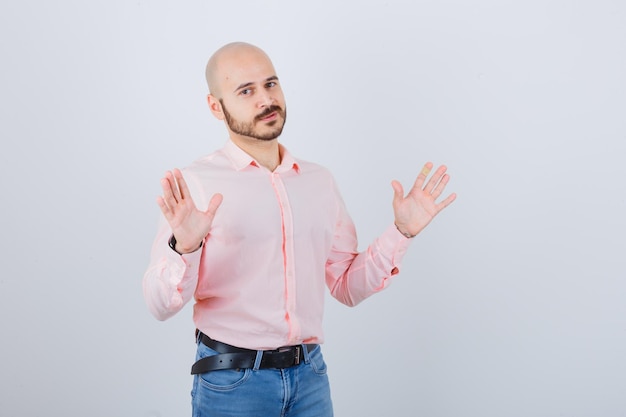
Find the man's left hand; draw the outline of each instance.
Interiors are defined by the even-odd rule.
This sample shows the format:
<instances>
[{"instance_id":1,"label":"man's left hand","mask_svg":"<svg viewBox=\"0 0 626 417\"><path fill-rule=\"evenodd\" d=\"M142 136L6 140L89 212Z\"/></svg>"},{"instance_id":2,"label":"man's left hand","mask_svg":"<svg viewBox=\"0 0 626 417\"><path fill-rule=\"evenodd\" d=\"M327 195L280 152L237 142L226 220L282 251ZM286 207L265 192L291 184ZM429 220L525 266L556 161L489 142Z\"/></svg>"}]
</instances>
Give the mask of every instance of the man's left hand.
<instances>
[{"instance_id":1,"label":"man's left hand","mask_svg":"<svg viewBox=\"0 0 626 417\"><path fill-rule=\"evenodd\" d=\"M401 233L408 237L413 237L419 233L430 223L435 216L455 200L456 194L452 193L439 203L435 202L442 194L449 180L449 176L446 172L447 167L443 165L437 168L434 174L426 181L429 174L433 167L432 162L427 162L418 176L411 190L404 197L404 191L402 185L396 180L392 181L392 186L394 190L393 205L396 226Z\"/></svg>"}]
</instances>

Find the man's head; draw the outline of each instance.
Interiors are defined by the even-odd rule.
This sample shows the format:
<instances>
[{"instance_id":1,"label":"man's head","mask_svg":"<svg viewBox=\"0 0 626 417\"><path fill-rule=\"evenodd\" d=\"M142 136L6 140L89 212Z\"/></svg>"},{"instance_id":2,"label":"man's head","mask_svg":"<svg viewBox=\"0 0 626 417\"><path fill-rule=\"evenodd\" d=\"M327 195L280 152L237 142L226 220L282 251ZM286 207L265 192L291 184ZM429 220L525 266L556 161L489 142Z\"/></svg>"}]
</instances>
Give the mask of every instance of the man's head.
<instances>
[{"instance_id":1,"label":"man's head","mask_svg":"<svg viewBox=\"0 0 626 417\"><path fill-rule=\"evenodd\" d=\"M235 140L274 140L281 134L286 118L286 109L284 97L275 70L269 57L258 47L245 43L238 42L225 45L214 53L207 63L206 72L207 83L209 88L208 102L213 115L220 120L224 120L230 135Z\"/></svg>"}]
</instances>

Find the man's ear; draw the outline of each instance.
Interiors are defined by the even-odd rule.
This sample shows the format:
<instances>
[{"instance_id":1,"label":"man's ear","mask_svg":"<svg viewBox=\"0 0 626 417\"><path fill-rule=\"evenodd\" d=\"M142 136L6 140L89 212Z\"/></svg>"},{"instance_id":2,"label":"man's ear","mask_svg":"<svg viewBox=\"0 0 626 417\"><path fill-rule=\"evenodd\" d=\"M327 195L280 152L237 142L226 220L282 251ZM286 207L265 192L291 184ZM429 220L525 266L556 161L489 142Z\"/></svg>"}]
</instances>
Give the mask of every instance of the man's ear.
<instances>
[{"instance_id":1,"label":"man's ear","mask_svg":"<svg viewBox=\"0 0 626 417\"><path fill-rule=\"evenodd\" d=\"M207 102L212 113L218 120L224 120L224 115L221 103L220 102L216 97L211 94L207 94Z\"/></svg>"}]
</instances>

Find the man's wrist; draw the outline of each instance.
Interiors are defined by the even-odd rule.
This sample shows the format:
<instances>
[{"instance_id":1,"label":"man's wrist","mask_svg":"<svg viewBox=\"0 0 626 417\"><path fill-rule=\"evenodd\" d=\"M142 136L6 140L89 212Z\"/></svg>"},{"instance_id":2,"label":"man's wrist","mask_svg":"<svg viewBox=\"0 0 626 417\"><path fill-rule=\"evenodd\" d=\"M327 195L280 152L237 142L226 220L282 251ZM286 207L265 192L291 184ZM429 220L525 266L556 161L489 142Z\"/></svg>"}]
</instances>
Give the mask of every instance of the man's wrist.
<instances>
[{"instance_id":1,"label":"man's wrist","mask_svg":"<svg viewBox=\"0 0 626 417\"><path fill-rule=\"evenodd\" d=\"M402 230L396 223L394 223L398 231L404 236L409 239L415 238L414 237L418 234L411 234Z\"/></svg>"},{"instance_id":2,"label":"man's wrist","mask_svg":"<svg viewBox=\"0 0 626 417\"><path fill-rule=\"evenodd\" d=\"M168 242L169 247L173 250L180 255L181 255L194 252L202 247L203 243L201 240L199 246L192 250L188 251L177 249L177 241L173 233Z\"/></svg>"}]
</instances>

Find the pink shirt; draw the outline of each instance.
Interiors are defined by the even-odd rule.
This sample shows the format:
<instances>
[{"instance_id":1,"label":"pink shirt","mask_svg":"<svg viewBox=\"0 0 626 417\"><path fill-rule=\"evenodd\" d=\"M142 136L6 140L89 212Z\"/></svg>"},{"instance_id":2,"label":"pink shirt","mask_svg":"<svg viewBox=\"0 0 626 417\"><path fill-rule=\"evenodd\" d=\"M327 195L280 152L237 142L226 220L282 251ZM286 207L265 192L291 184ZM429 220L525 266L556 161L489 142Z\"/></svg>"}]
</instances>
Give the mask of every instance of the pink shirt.
<instances>
[{"instance_id":1,"label":"pink shirt","mask_svg":"<svg viewBox=\"0 0 626 417\"><path fill-rule=\"evenodd\" d=\"M175 314L193 297L195 301L193 317L196 327L212 338L236 346L252 349L272 349L288 345L323 342L322 323L325 285L336 299L351 307L387 286L397 272L410 241L391 224L363 253L358 253L355 227L347 212L331 173L321 166L294 158L281 145L282 163L272 172L262 166L229 140L224 148L196 161L182 172L198 209L205 210L212 195L217 192L225 196L201 249L189 254L179 255L167 245L172 231L163 216L151 252L151 260L143 280L144 295L150 312L161 321Z\"/></svg>"}]
</instances>

